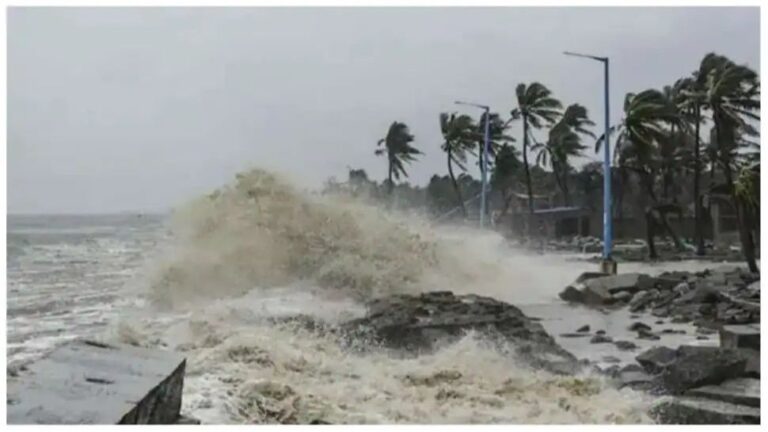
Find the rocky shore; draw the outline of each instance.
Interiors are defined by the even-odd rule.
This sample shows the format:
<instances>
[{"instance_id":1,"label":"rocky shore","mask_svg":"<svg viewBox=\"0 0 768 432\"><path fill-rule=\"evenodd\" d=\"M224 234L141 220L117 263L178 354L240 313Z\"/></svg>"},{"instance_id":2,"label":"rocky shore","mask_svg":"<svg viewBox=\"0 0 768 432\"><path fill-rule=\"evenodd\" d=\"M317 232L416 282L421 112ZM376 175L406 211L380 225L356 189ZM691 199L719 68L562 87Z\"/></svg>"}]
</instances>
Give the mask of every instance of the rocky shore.
<instances>
[{"instance_id":1,"label":"rocky shore","mask_svg":"<svg viewBox=\"0 0 768 432\"><path fill-rule=\"evenodd\" d=\"M760 294L759 275L737 268L722 268L697 272L667 272L654 277L637 273L610 276L598 273L584 273L559 294L562 300L604 310L628 309L634 319L628 329L636 334L636 340L657 341L657 345L637 355L634 363L623 366L595 367L596 371L615 379L620 386L627 386L662 396L650 413L659 423L692 424L726 424L759 423L760 351ZM719 346L664 346L664 338L675 331L664 327L669 323L688 323L695 328L697 340L705 341L719 335ZM596 332L589 341L594 344L613 343L619 350L636 350L636 345L630 340L617 341L603 332ZM591 329L581 327L575 331L588 334Z\"/></svg>"}]
</instances>

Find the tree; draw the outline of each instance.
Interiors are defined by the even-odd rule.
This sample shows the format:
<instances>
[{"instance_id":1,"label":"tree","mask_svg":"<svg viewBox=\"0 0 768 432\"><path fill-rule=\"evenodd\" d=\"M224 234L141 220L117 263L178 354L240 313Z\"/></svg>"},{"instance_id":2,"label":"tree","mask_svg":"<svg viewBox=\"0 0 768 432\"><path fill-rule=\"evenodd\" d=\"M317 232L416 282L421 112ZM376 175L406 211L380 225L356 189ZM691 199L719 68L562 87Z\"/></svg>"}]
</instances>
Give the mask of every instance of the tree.
<instances>
[{"instance_id":1,"label":"tree","mask_svg":"<svg viewBox=\"0 0 768 432\"><path fill-rule=\"evenodd\" d=\"M748 123L749 119L759 121L760 97L760 83L756 72L749 67L736 64L726 57L711 53L701 61L706 67L703 72L706 79L706 91L705 102L712 114L714 132L716 140L715 155L718 166L722 169L727 188L733 200L743 253L751 272L759 272L755 258L754 243L750 231L747 207L740 195L736 193L735 182L733 173L736 168L737 154L742 144L741 135L757 135L757 131Z\"/></svg>"},{"instance_id":2,"label":"tree","mask_svg":"<svg viewBox=\"0 0 768 432\"><path fill-rule=\"evenodd\" d=\"M671 109L663 93L652 88L636 94L630 93L626 95L624 105L624 117L618 125L611 127L611 133L616 135L615 154L619 164L638 175L645 190L654 205L646 209L647 235L649 242L649 254L651 258L657 258L653 240L656 225L662 226L672 238L678 249L682 249L682 244L666 220L666 214L675 209L667 204L659 203L654 187L656 176L659 170L659 143L667 138L667 132L664 128L664 124L673 124L679 121L675 111ZM596 152L599 152L605 138L604 134L596 141Z\"/></svg>"},{"instance_id":3,"label":"tree","mask_svg":"<svg viewBox=\"0 0 768 432\"><path fill-rule=\"evenodd\" d=\"M393 178L399 180L401 176L408 177L404 165L416 160L416 156L423 153L409 144L414 141L414 136L410 132L408 126L404 123L394 121L389 128L386 137L379 140L377 145L383 147L375 151L375 155L386 155L388 162L388 175L387 179L389 192L391 195L394 185Z\"/></svg>"},{"instance_id":4,"label":"tree","mask_svg":"<svg viewBox=\"0 0 768 432\"><path fill-rule=\"evenodd\" d=\"M550 129L547 141L543 143L535 142L531 149L538 152L536 158L537 164L546 165L549 160L557 183L563 194L565 204L570 206L570 197L568 185L568 176L571 169L568 158L581 156L583 151L587 148L581 141L581 136L585 135L595 138L594 134L585 127L595 125L588 117L586 108L578 104L572 104L567 107L559 121Z\"/></svg>"},{"instance_id":5,"label":"tree","mask_svg":"<svg viewBox=\"0 0 768 432\"><path fill-rule=\"evenodd\" d=\"M503 199L503 204L501 214L506 213L514 196L515 187L519 179L520 169L523 166L518 157L519 152L513 147L507 144L503 144L496 155L494 167L490 181L493 189L499 192Z\"/></svg>"},{"instance_id":6,"label":"tree","mask_svg":"<svg viewBox=\"0 0 768 432\"><path fill-rule=\"evenodd\" d=\"M451 182L458 201L458 205L461 207L463 216L467 218L467 210L460 189L453 171L453 166L454 162L462 171L466 171L466 166L467 154L473 152L474 143L473 139L476 126L470 116L466 115L461 115L442 113L440 115L440 123L441 133L444 141L440 148L446 153L447 157L448 170Z\"/></svg>"},{"instance_id":7,"label":"tree","mask_svg":"<svg viewBox=\"0 0 768 432\"><path fill-rule=\"evenodd\" d=\"M531 134L530 128L540 129L546 124L552 125L560 116L561 103L553 97L551 91L540 83L534 82L527 86L521 83L516 88L517 107L511 111L511 121L521 119L523 126L523 146L522 153L525 172L529 211L532 215L534 210L532 186L528 158L528 153Z\"/></svg>"}]
</instances>

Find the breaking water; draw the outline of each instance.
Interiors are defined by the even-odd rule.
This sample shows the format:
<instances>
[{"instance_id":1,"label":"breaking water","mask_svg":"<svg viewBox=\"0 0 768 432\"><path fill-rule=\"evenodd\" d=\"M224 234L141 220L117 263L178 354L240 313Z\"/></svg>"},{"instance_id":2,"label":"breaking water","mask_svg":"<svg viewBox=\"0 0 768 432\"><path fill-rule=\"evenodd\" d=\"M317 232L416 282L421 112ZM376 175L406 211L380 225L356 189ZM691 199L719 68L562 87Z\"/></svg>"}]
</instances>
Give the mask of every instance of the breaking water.
<instances>
[{"instance_id":1,"label":"breaking water","mask_svg":"<svg viewBox=\"0 0 768 432\"><path fill-rule=\"evenodd\" d=\"M433 227L415 215L386 214L376 207L341 197L321 197L302 194L270 173L255 171L241 175L236 183L181 208L174 216L8 216L8 365L32 360L73 338L87 336L185 352L188 359L183 411L208 423L284 422L383 423L646 423L649 400L639 392L612 389L598 377L558 377L530 369L489 348L472 335L432 355L403 360L380 352L354 356L341 350L329 337L291 326L270 324L269 317L307 314L333 323L363 314L363 300L388 293L440 290L487 295L515 304L531 315L564 315L544 326L550 330L580 327L589 311L566 308L556 294L589 265L562 255L529 255L510 248L499 236L465 228ZM642 270L652 272L681 267L700 268L702 263L672 263L647 269L641 264L624 265L622 271Z\"/></svg>"}]
</instances>

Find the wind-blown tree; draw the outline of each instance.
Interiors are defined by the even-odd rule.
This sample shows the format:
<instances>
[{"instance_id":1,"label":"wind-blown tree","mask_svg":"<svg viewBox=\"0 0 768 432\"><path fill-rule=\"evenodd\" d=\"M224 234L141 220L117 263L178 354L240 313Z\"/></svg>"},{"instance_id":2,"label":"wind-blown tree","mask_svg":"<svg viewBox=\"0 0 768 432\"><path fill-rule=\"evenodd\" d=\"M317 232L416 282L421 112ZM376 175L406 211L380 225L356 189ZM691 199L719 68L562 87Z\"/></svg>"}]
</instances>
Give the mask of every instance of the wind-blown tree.
<instances>
[{"instance_id":1,"label":"wind-blown tree","mask_svg":"<svg viewBox=\"0 0 768 432\"><path fill-rule=\"evenodd\" d=\"M523 162L526 178L526 185L528 196L529 213L534 211L532 186L528 158L531 134L531 128L538 130L544 126L553 124L561 115L561 102L553 97L551 91L540 83L534 82L527 86L521 82L516 88L517 107L511 111L511 121L521 119L523 126L523 147L522 152Z\"/></svg>"},{"instance_id":2,"label":"wind-blown tree","mask_svg":"<svg viewBox=\"0 0 768 432\"><path fill-rule=\"evenodd\" d=\"M679 211L673 206L660 203L654 188L656 177L659 171L659 143L668 137L663 125L678 122L675 111L671 110L663 93L653 88L636 94L630 93L626 95L624 105L624 117L618 125L611 127L611 133L616 137L615 154L619 165L625 167L638 176L648 196L654 204L646 211L647 231L649 254L651 258L657 258L653 240L656 225L661 226L672 238L678 249L683 249L682 244L666 219L666 213ZM604 134L596 141L596 152L599 152L605 138Z\"/></svg>"},{"instance_id":3,"label":"wind-blown tree","mask_svg":"<svg viewBox=\"0 0 768 432\"><path fill-rule=\"evenodd\" d=\"M759 272L755 258L754 243L751 233L747 207L740 195L736 193L734 171L738 169L738 156L742 135L757 135L757 131L748 121L749 119L759 121L760 98L760 82L756 72L749 67L736 64L726 57L711 53L701 62L706 63L706 104L711 112L716 140L715 154L717 162L724 175L726 186L733 200L743 253L751 272Z\"/></svg>"},{"instance_id":4,"label":"wind-blown tree","mask_svg":"<svg viewBox=\"0 0 768 432\"><path fill-rule=\"evenodd\" d=\"M466 172L467 153L472 154L475 144L473 139L476 126L470 116L444 113L439 116L441 133L444 141L440 148L446 153L449 176L459 205L465 218L467 217L467 212L462 195L453 170L453 163L463 172Z\"/></svg>"},{"instance_id":5,"label":"wind-blown tree","mask_svg":"<svg viewBox=\"0 0 768 432\"><path fill-rule=\"evenodd\" d=\"M518 157L519 153L515 148L507 144L503 144L499 149L495 159L495 162L490 181L492 187L503 199L501 214L506 213L513 198L516 187L519 181L522 165Z\"/></svg>"},{"instance_id":6,"label":"wind-blown tree","mask_svg":"<svg viewBox=\"0 0 768 432\"><path fill-rule=\"evenodd\" d=\"M404 165L415 161L417 156L423 153L410 144L414 141L414 137L405 123L394 121L389 128L386 137L379 140L377 145L381 147L375 151L375 155L386 155L388 162L388 175L387 180L389 193L391 194L394 187L393 178L399 180L401 176L407 177L408 175Z\"/></svg>"},{"instance_id":7,"label":"wind-blown tree","mask_svg":"<svg viewBox=\"0 0 768 432\"><path fill-rule=\"evenodd\" d=\"M572 104L567 107L562 116L549 131L548 138L544 144L536 142L531 146L531 150L538 151L536 158L537 164L544 165L549 161L557 183L563 194L566 206L571 203L568 185L568 175L572 168L569 162L570 157L579 157L587 147L582 142L582 134L594 138L594 134L586 128L595 124L588 117L586 108L578 104Z\"/></svg>"}]
</instances>

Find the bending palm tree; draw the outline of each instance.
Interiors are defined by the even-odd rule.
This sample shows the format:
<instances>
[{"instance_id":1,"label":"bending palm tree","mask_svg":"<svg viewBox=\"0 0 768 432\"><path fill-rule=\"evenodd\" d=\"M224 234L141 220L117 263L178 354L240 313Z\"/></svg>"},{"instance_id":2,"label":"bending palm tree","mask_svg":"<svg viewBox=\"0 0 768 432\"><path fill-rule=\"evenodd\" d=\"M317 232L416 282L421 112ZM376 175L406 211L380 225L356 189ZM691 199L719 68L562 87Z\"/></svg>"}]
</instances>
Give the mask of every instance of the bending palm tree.
<instances>
[{"instance_id":1,"label":"bending palm tree","mask_svg":"<svg viewBox=\"0 0 768 432\"><path fill-rule=\"evenodd\" d=\"M595 138L594 134L585 127L595 125L588 117L586 108L578 104L573 104L567 107L560 120L550 129L547 143L535 143L530 149L538 150L537 159L537 164L546 165L548 158L557 183L563 193L565 204L570 206L570 196L568 186L568 174L571 169L569 162L569 157L579 157L587 147L581 143L581 135L586 135Z\"/></svg>"},{"instance_id":2,"label":"bending palm tree","mask_svg":"<svg viewBox=\"0 0 768 432\"><path fill-rule=\"evenodd\" d=\"M624 104L624 117L619 125L612 127L612 133L616 134L615 156L618 160L618 164L637 174L654 205L646 211L648 245L650 258L658 258L653 242L654 226L658 223L670 234L678 249L682 249L682 244L666 220L665 214L676 209L667 205L661 206L654 190L655 176L658 171L658 161L659 143L665 139L667 134L662 125L678 121L675 113L669 106L663 94L656 90L650 89L637 94L630 93L626 96ZM596 142L596 150L598 153L605 138L603 134Z\"/></svg>"},{"instance_id":3,"label":"bending palm tree","mask_svg":"<svg viewBox=\"0 0 768 432\"><path fill-rule=\"evenodd\" d=\"M399 181L401 175L408 176L403 163L409 163L415 160L417 155L422 154L420 151L410 145L414 138L410 133L408 126L404 123L395 121L391 125L388 130L386 137L378 141L378 146L384 145L384 148L376 149L375 155L386 155L388 160L388 190L391 195L394 186L393 177Z\"/></svg>"},{"instance_id":4,"label":"bending palm tree","mask_svg":"<svg viewBox=\"0 0 768 432\"><path fill-rule=\"evenodd\" d=\"M522 119L523 125L523 148L522 153L525 172L528 197L529 212L532 214L534 210L533 199L533 194L530 173L530 169L527 156L529 147L530 128L539 129L543 127L545 123L550 124L554 123L560 115L561 103L553 97L550 90L538 82L534 82L528 86L524 84L519 84L516 88L516 94L518 107L512 110L510 122L517 119Z\"/></svg>"},{"instance_id":5,"label":"bending palm tree","mask_svg":"<svg viewBox=\"0 0 768 432\"><path fill-rule=\"evenodd\" d=\"M757 133L745 119L759 120L760 96L760 83L756 72L748 67L736 64L727 58L713 53L707 55L703 61L707 68L704 72L706 77L706 103L712 113L717 146L716 157L725 177L726 185L733 199L742 246L746 261L751 271L758 272L754 248L754 241L751 234L747 207L735 189L733 170L740 144L739 136L741 132Z\"/></svg>"},{"instance_id":6,"label":"bending palm tree","mask_svg":"<svg viewBox=\"0 0 768 432\"><path fill-rule=\"evenodd\" d=\"M455 163L462 171L466 171L466 167L467 153L472 153L474 144L473 139L473 133L476 128L471 117L467 115L461 115L442 113L440 115L440 125L441 131L444 141L440 148L447 153L448 172L455 192L464 217L467 218L467 212L462 195L454 174L452 165Z\"/></svg>"}]
</instances>

